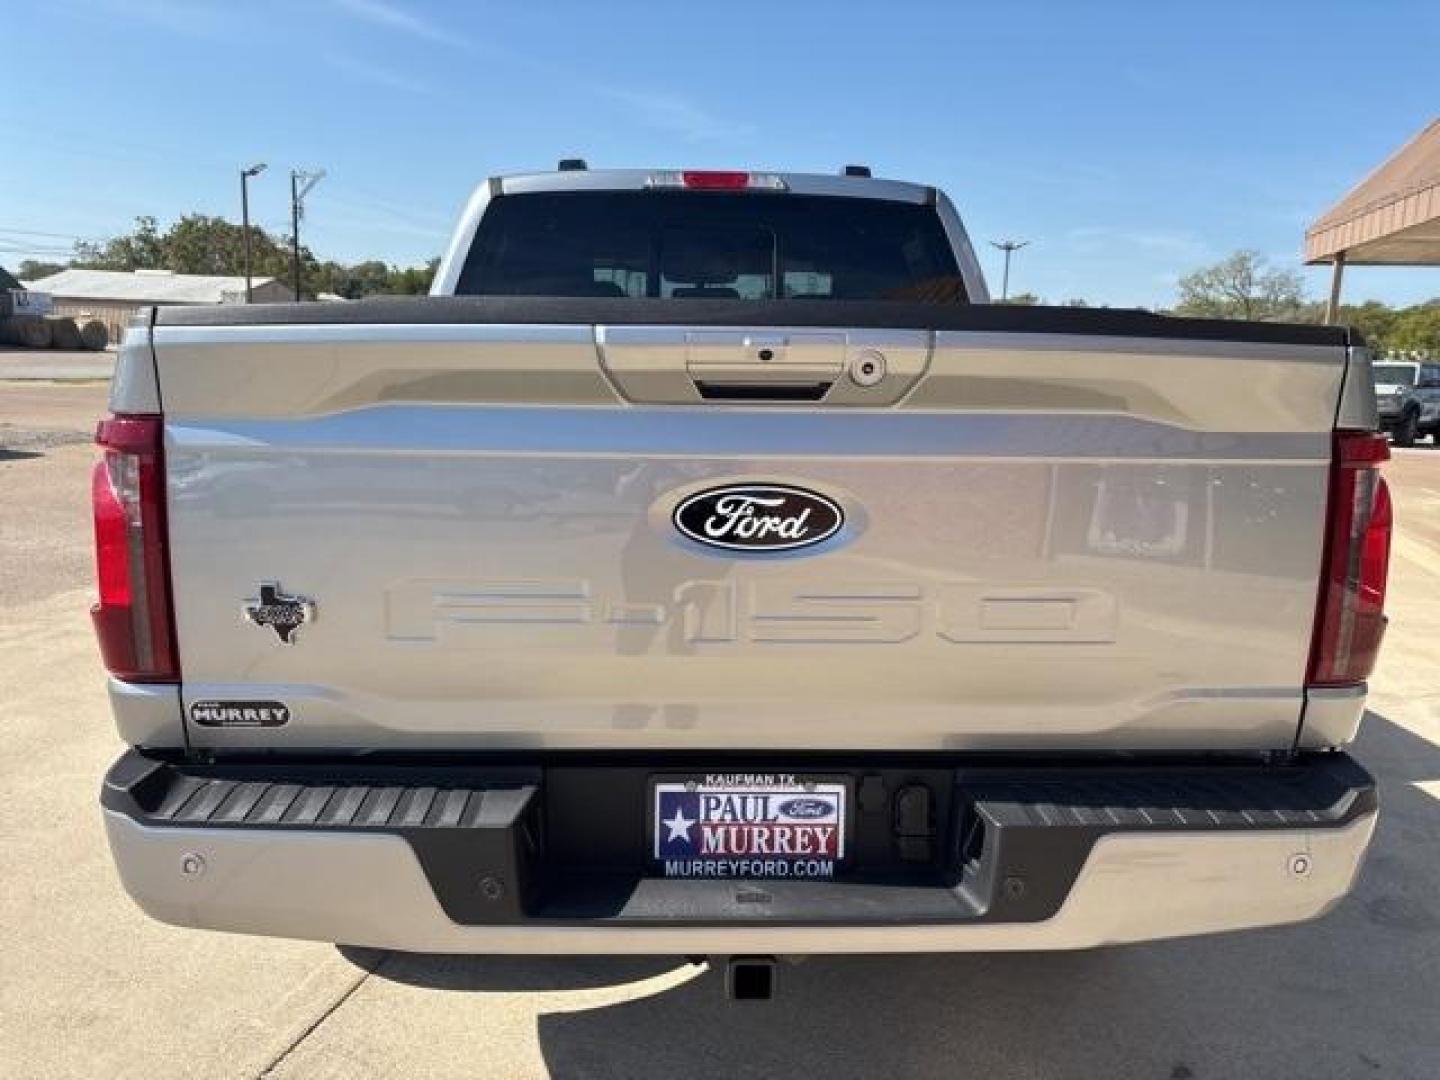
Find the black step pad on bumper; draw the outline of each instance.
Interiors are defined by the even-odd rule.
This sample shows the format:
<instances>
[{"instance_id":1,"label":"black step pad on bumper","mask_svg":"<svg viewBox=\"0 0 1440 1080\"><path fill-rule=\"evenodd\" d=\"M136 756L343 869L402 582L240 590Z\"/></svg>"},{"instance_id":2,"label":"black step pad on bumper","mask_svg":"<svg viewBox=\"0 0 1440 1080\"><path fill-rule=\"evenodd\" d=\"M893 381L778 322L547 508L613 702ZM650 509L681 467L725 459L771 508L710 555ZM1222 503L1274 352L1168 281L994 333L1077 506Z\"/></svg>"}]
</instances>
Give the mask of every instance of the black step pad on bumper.
<instances>
[{"instance_id":1,"label":"black step pad on bumper","mask_svg":"<svg viewBox=\"0 0 1440 1080\"><path fill-rule=\"evenodd\" d=\"M1059 908L1097 839L1115 833L1224 832L1336 828L1376 809L1377 801L1373 778L1347 755L1320 756L1289 767L1123 768L1108 770L1023 770L1008 776L962 771L958 780L972 813L963 821L959 855L967 870L961 892L989 899L1008 922L1047 918Z\"/></svg>"},{"instance_id":2,"label":"black step pad on bumper","mask_svg":"<svg viewBox=\"0 0 1440 1080\"><path fill-rule=\"evenodd\" d=\"M650 873L644 789L649 777L673 767L669 761L576 764L574 759L489 766L302 761L195 764L161 760L130 751L111 768L101 797L105 807L155 829L388 833L409 842L447 915L461 924L713 925L751 922L792 925L1038 921L1058 912L1098 839L1111 834L1338 829L1376 810L1375 782L1344 754L1315 755L1287 765L1073 765L1033 768L928 759L913 767L836 758L814 768L854 778L860 858L830 881L664 880Z\"/></svg>"}]
</instances>

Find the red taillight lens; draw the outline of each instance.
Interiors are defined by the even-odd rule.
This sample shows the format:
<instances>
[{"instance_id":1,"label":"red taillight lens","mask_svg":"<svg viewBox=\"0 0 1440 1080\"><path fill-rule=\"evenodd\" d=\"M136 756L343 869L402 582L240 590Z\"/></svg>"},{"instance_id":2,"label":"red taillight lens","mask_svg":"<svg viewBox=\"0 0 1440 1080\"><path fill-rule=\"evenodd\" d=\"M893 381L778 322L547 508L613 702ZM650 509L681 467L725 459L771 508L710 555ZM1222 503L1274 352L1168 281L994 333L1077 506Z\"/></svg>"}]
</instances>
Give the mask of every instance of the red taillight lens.
<instances>
[{"instance_id":1,"label":"red taillight lens","mask_svg":"<svg viewBox=\"0 0 1440 1080\"><path fill-rule=\"evenodd\" d=\"M161 418L152 416L118 416L99 422L96 439L103 453L92 474L92 505L95 528L99 602L91 609L103 661L110 673L131 682L175 681L180 676L173 631L166 542L165 491Z\"/></svg>"},{"instance_id":2,"label":"red taillight lens","mask_svg":"<svg viewBox=\"0 0 1440 1080\"><path fill-rule=\"evenodd\" d=\"M1385 627L1384 605L1392 525L1392 509L1388 486L1380 473L1380 464L1390 456L1384 435L1368 432L1339 432L1336 436L1330 484L1325 558L1307 682L1312 685L1341 685L1361 682L1368 677L1374 666Z\"/></svg>"},{"instance_id":3,"label":"red taillight lens","mask_svg":"<svg viewBox=\"0 0 1440 1080\"><path fill-rule=\"evenodd\" d=\"M705 189L745 189L749 184L749 173L741 171L700 171L688 170L682 172L684 186L688 188Z\"/></svg>"},{"instance_id":4,"label":"red taillight lens","mask_svg":"<svg viewBox=\"0 0 1440 1080\"><path fill-rule=\"evenodd\" d=\"M686 170L681 174L685 181L685 187L714 187L714 189L729 189L749 186L750 180L750 173L704 173L694 170Z\"/></svg>"},{"instance_id":5,"label":"red taillight lens","mask_svg":"<svg viewBox=\"0 0 1440 1080\"><path fill-rule=\"evenodd\" d=\"M645 186L652 189L678 189L735 191L746 190L761 192L783 192L789 189L783 177L776 174L738 171L683 170L679 171L664 171L652 173L646 178Z\"/></svg>"}]
</instances>

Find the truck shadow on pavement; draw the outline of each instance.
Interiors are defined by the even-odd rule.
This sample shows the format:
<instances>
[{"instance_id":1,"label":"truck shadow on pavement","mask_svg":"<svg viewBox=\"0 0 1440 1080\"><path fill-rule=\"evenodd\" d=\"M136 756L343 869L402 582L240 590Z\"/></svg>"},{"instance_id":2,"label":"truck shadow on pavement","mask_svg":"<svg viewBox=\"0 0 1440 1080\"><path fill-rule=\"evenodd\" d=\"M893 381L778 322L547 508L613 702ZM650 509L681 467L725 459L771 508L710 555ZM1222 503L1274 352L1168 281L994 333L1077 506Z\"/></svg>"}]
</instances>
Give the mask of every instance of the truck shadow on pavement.
<instances>
[{"instance_id":1,"label":"truck shadow on pavement","mask_svg":"<svg viewBox=\"0 0 1440 1080\"><path fill-rule=\"evenodd\" d=\"M1381 781L1382 821L1357 891L1322 921L1294 927L1074 953L819 957L778 968L776 1000L763 1004L726 1002L720 968L658 980L660 989L621 987L683 967L679 959L442 957L346 951L379 978L416 986L481 994L562 992L556 1004L542 1003L537 1023L539 1046L552 1075L626 1077L822 1075L1127 1078L1433 1076L1440 1057L1440 1026L1434 1023L1440 967L1440 799L1415 784L1440 779L1440 747L1371 712L1356 752ZM615 1000L587 992L566 1003L563 991L617 988Z\"/></svg>"},{"instance_id":2,"label":"truck shadow on pavement","mask_svg":"<svg viewBox=\"0 0 1440 1080\"><path fill-rule=\"evenodd\" d=\"M48 452L63 446L89 444L93 439L93 435L87 431L58 429L42 429L22 427L0 422L0 462L31 459L43 457Z\"/></svg>"}]
</instances>

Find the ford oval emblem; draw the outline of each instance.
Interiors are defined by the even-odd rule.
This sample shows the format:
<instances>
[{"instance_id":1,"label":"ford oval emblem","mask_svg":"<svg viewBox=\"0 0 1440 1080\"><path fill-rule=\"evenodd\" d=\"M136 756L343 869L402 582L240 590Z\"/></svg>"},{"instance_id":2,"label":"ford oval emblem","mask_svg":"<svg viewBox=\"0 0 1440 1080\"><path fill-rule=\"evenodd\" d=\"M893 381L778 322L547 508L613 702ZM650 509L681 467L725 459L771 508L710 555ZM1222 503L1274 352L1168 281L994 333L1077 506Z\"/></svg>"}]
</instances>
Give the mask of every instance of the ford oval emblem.
<instances>
[{"instance_id":1,"label":"ford oval emblem","mask_svg":"<svg viewBox=\"0 0 1440 1080\"><path fill-rule=\"evenodd\" d=\"M780 804L778 808L781 814L787 817L797 819L810 819L822 817L832 813L834 807L832 803L819 799L801 797L790 799Z\"/></svg>"},{"instance_id":2,"label":"ford oval emblem","mask_svg":"<svg viewBox=\"0 0 1440 1080\"><path fill-rule=\"evenodd\" d=\"M781 484L738 484L711 488L688 496L673 510L672 521L681 534L705 546L736 551L783 551L813 546L835 535L844 523L844 514L839 505L827 497L804 488Z\"/></svg>"}]
</instances>

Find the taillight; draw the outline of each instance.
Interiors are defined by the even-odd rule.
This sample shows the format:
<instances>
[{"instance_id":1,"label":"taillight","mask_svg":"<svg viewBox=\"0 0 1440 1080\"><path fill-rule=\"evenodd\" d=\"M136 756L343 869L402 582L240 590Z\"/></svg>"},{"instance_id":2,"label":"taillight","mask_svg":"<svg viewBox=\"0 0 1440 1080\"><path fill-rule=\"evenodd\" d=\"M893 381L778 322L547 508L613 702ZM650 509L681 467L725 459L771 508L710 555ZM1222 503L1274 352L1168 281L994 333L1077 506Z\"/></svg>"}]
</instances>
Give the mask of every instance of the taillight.
<instances>
[{"instance_id":1,"label":"taillight","mask_svg":"<svg viewBox=\"0 0 1440 1080\"><path fill-rule=\"evenodd\" d=\"M116 416L99 422L96 440L103 453L92 474L92 503L96 542L96 559L99 601L91 610L103 661L110 673L127 681L149 682L178 680L179 668L174 641L166 534L165 481L162 446L163 419L155 416Z\"/></svg>"},{"instance_id":2,"label":"taillight","mask_svg":"<svg viewBox=\"0 0 1440 1080\"><path fill-rule=\"evenodd\" d=\"M1387 483L1380 474L1380 464L1390 458L1385 436L1370 432L1337 432L1331 472L1324 563L1307 682L1312 685L1338 685L1358 683L1367 678L1374 666L1385 626L1384 605L1392 524L1392 507Z\"/></svg>"},{"instance_id":3,"label":"taillight","mask_svg":"<svg viewBox=\"0 0 1440 1080\"><path fill-rule=\"evenodd\" d=\"M647 177L646 186L652 188L682 188L696 190L747 190L786 191L787 186L783 179L776 174L733 171L682 170L652 173Z\"/></svg>"}]
</instances>

